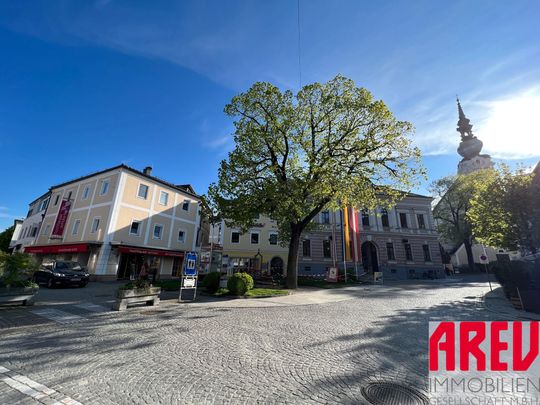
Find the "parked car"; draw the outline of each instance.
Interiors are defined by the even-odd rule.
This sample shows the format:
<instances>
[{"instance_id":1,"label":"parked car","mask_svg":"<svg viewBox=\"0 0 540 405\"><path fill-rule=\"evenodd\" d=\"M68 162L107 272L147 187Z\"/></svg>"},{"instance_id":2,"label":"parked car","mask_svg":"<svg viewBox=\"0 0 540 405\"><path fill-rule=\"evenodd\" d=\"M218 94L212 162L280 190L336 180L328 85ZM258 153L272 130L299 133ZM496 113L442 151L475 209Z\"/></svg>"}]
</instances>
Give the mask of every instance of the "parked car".
<instances>
[{"instance_id":1,"label":"parked car","mask_svg":"<svg viewBox=\"0 0 540 405\"><path fill-rule=\"evenodd\" d=\"M78 262L72 261L53 261L44 264L34 273L33 280L38 284L46 284L48 288L52 288L56 286L77 286L82 287L86 286L89 280L89 275L85 267L81 266Z\"/></svg>"}]
</instances>

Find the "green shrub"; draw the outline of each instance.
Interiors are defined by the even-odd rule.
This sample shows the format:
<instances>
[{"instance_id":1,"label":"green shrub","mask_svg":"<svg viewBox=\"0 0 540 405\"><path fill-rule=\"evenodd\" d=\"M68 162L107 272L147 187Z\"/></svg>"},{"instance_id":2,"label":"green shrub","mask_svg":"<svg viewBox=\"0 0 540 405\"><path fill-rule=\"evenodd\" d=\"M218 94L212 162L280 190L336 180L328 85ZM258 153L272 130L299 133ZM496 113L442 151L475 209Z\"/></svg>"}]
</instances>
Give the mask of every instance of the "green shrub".
<instances>
[{"instance_id":1,"label":"green shrub","mask_svg":"<svg viewBox=\"0 0 540 405\"><path fill-rule=\"evenodd\" d=\"M237 273L244 281L246 285L247 291L251 290L254 286L254 281L251 275L245 272L239 272L241 273Z\"/></svg>"},{"instance_id":2,"label":"green shrub","mask_svg":"<svg viewBox=\"0 0 540 405\"><path fill-rule=\"evenodd\" d=\"M6 253L0 252L0 286L23 287L35 287L37 285L31 281L32 274L38 267L36 262L30 255L23 253L15 253L11 255Z\"/></svg>"},{"instance_id":3,"label":"green shrub","mask_svg":"<svg viewBox=\"0 0 540 405\"><path fill-rule=\"evenodd\" d=\"M221 273L219 272L209 272L204 278L202 282L202 286L205 288L208 293L213 294L217 292L220 287L220 283Z\"/></svg>"},{"instance_id":4,"label":"green shrub","mask_svg":"<svg viewBox=\"0 0 540 405\"><path fill-rule=\"evenodd\" d=\"M243 296L248 290L244 277L239 274L241 273L234 273L229 279L227 283L227 287L231 295L239 296Z\"/></svg>"}]
</instances>

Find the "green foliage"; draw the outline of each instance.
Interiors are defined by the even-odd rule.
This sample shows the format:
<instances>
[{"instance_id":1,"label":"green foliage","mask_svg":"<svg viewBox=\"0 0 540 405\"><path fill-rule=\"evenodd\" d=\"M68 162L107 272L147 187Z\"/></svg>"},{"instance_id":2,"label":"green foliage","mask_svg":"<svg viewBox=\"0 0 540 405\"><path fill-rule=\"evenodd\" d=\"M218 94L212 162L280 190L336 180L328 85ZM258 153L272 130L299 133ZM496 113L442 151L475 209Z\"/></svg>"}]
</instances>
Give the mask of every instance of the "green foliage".
<instances>
[{"instance_id":1,"label":"green foliage","mask_svg":"<svg viewBox=\"0 0 540 405\"><path fill-rule=\"evenodd\" d=\"M243 296L248 290L245 279L240 273L234 273L229 279L227 283L227 288L231 295L239 296Z\"/></svg>"},{"instance_id":2,"label":"green foliage","mask_svg":"<svg viewBox=\"0 0 540 405\"><path fill-rule=\"evenodd\" d=\"M325 84L317 83L305 86L295 95L290 91L282 92L270 83L256 83L246 92L234 97L224 111L235 120L235 148L220 165L217 184L212 184L209 189L210 198L228 224L240 227L244 231L252 226L256 215L261 214L277 221L281 244L290 243L288 263L288 286L296 288L296 261L300 234L311 226L311 220L323 209L335 209L346 203L354 206L371 208L379 204L390 206L404 196L396 189L411 190L425 172L420 163L420 150L412 146L411 135L414 129L410 123L397 120L382 101L374 100L370 92L356 86L352 80L339 75Z\"/></svg>"},{"instance_id":3,"label":"green foliage","mask_svg":"<svg viewBox=\"0 0 540 405\"><path fill-rule=\"evenodd\" d=\"M434 218L438 224L437 229L438 233L447 241L457 245L461 244L464 240L472 238L472 228L467 216L471 206L471 200L482 184L489 181L493 175L492 170L482 170L468 175L448 176L435 181L431 185L430 189L435 198L439 200L433 211Z\"/></svg>"},{"instance_id":4,"label":"green foliage","mask_svg":"<svg viewBox=\"0 0 540 405\"><path fill-rule=\"evenodd\" d=\"M0 285L4 286L19 287L31 287L36 285L30 281L32 274L38 267L36 262L30 255L22 253L15 253L11 255L0 251Z\"/></svg>"},{"instance_id":5,"label":"green foliage","mask_svg":"<svg viewBox=\"0 0 540 405\"><path fill-rule=\"evenodd\" d=\"M1 232L0 233L0 252L8 252L9 246L15 227L16 226L12 226Z\"/></svg>"},{"instance_id":6,"label":"green foliage","mask_svg":"<svg viewBox=\"0 0 540 405\"><path fill-rule=\"evenodd\" d=\"M248 297L261 297L278 296L282 296L287 295L290 293L286 290L278 289L258 288L254 288L250 290L245 294Z\"/></svg>"},{"instance_id":7,"label":"green foliage","mask_svg":"<svg viewBox=\"0 0 540 405\"><path fill-rule=\"evenodd\" d=\"M213 294L217 292L220 287L220 284L221 272L210 272L205 276L203 280L202 285L206 290L208 293Z\"/></svg>"},{"instance_id":8,"label":"green foliage","mask_svg":"<svg viewBox=\"0 0 540 405\"><path fill-rule=\"evenodd\" d=\"M527 174L521 169L515 172L511 172L508 167L503 165L493 172L493 176L481 184L471 201L471 207L467 214L467 218L473 226L474 237L480 242L490 246L506 248L512 250L520 249L524 251L535 252L540 243L540 181L533 181L533 174Z\"/></svg>"},{"instance_id":9,"label":"green foliage","mask_svg":"<svg viewBox=\"0 0 540 405\"><path fill-rule=\"evenodd\" d=\"M152 284L147 280L139 278L136 281L128 283L123 286L119 287L120 290L125 290L142 289L149 290L152 286Z\"/></svg>"},{"instance_id":10,"label":"green foliage","mask_svg":"<svg viewBox=\"0 0 540 405\"><path fill-rule=\"evenodd\" d=\"M254 288L254 281L251 275L246 272L240 272L236 274L243 279L246 285L246 287L248 291Z\"/></svg>"}]
</instances>

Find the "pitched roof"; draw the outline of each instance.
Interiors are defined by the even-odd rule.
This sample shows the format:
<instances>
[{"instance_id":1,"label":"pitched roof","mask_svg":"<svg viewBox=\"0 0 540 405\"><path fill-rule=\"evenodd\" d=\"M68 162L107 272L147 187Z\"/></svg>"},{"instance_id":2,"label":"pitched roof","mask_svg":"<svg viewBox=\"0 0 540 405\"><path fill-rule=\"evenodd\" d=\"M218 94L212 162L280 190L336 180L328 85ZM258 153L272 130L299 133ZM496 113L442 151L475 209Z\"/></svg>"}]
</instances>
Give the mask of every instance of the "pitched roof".
<instances>
[{"instance_id":1,"label":"pitched roof","mask_svg":"<svg viewBox=\"0 0 540 405\"><path fill-rule=\"evenodd\" d=\"M80 177L52 186L50 190L58 188L96 176L105 173L116 170L121 169L127 170L146 178L177 190L190 195L195 198L200 199L201 197L195 193L191 185L177 185L173 184L154 176L144 173L144 172L131 167L124 164L121 164L116 166L99 171Z\"/></svg>"}]
</instances>

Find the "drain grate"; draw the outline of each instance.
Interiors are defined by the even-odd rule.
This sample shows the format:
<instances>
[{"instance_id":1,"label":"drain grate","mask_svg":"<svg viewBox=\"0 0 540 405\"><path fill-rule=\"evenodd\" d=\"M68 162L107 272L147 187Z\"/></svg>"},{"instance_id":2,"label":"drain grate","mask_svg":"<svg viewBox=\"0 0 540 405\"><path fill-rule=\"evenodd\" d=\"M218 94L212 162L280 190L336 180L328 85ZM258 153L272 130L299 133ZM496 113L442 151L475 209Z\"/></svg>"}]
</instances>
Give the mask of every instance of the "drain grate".
<instances>
[{"instance_id":1,"label":"drain grate","mask_svg":"<svg viewBox=\"0 0 540 405\"><path fill-rule=\"evenodd\" d=\"M372 382L362 387L361 391L363 396L373 405L429 405L429 399L423 394L417 390L396 383L388 382Z\"/></svg>"}]
</instances>

